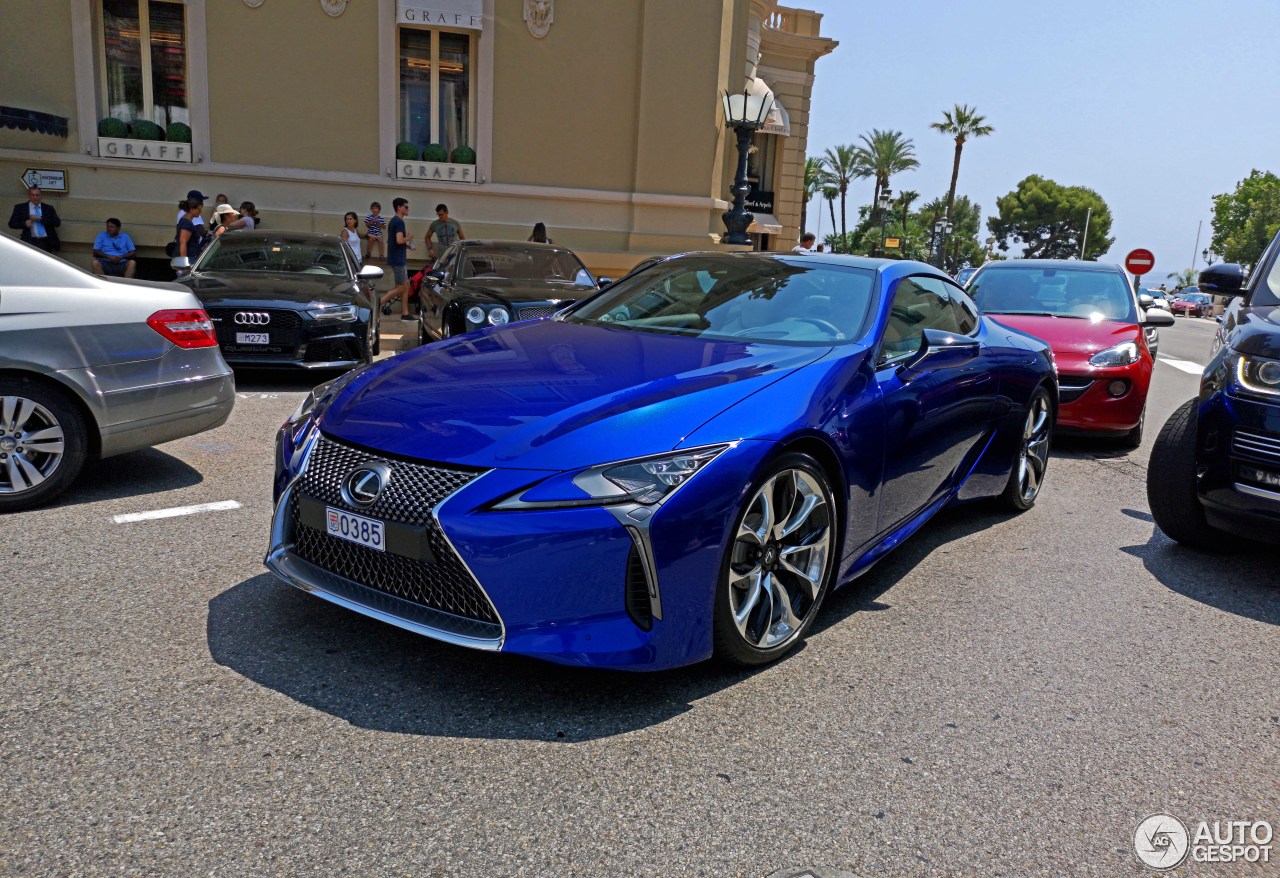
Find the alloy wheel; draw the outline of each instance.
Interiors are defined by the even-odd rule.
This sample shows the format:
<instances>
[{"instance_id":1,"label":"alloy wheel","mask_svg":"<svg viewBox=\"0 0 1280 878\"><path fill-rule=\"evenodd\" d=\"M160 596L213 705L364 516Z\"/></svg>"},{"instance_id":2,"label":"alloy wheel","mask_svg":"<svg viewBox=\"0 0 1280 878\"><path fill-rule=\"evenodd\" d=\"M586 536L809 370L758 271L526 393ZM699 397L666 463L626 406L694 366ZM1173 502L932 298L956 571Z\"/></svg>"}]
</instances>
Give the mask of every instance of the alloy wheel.
<instances>
[{"instance_id":1,"label":"alloy wheel","mask_svg":"<svg viewBox=\"0 0 1280 878\"><path fill-rule=\"evenodd\" d=\"M803 469L783 469L763 484L749 503L734 542L728 570L729 602L733 623L744 642L758 649L775 649L797 638L814 612L831 563L832 527L833 517L827 495L816 477Z\"/></svg>"},{"instance_id":2,"label":"alloy wheel","mask_svg":"<svg viewBox=\"0 0 1280 878\"><path fill-rule=\"evenodd\" d=\"M65 439L63 427L48 409L32 400L21 396L0 396L0 494L19 494L35 488L51 477L62 461L65 449Z\"/></svg>"},{"instance_id":3,"label":"alloy wheel","mask_svg":"<svg viewBox=\"0 0 1280 878\"><path fill-rule=\"evenodd\" d=\"M1028 413L1024 429L1022 448L1018 465L1019 493L1024 502L1029 503L1035 499L1039 492L1047 466L1051 432L1051 413L1048 397L1043 393L1037 393Z\"/></svg>"}]
</instances>

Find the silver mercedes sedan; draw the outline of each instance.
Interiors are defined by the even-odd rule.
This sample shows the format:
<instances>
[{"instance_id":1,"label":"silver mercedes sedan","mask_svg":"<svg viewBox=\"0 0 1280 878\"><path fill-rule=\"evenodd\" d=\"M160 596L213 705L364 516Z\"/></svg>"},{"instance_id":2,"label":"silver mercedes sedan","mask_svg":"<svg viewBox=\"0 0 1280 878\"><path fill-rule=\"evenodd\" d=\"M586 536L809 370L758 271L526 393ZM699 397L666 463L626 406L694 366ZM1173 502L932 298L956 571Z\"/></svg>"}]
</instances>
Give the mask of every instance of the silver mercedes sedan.
<instances>
[{"instance_id":1,"label":"silver mercedes sedan","mask_svg":"<svg viewBox=\"0 0 1280 878\"><path fill-rule=\"evenodd\" d=\"M229 416L235 399L234 375L221 356L213 324L190 289L176 284L99 277L6 235L0 235L0 514L48 502L70 486L87 460L106 458L219 427Z\"/></svg>"}]
</instances>

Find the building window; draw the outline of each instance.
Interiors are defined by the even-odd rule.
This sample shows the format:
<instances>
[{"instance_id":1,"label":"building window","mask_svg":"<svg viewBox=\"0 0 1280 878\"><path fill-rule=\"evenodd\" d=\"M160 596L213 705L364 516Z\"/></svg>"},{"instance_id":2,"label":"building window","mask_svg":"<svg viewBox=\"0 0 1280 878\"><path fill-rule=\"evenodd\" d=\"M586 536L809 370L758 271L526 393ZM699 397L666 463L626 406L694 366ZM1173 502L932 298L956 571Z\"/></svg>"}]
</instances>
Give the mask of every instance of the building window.
<instances>
[{"instance_id":1,"label":"building window","mask_svg":"<svg viewBox=\"0 0 1280 878\"><path fill-rule=\"evenodd\" d=\"M400 139L422 149L430 144L440 144L450 158L457 147L475 147L473 84L474 39L468 34L408 27L400 27Z\"/></svg>"},{"instance_id":2,"label":"building window","mask_svg":"<svg viewBox=\"0 0 1280 878\"><path fill-rule=\"evenodd\" d=\"M129 123L145 119L164 127L175 122L190 123L187 95L187 34L184 3L167 0L102 0L103 76L103 98L107 115Z\"/></svg>"}]
</instances>

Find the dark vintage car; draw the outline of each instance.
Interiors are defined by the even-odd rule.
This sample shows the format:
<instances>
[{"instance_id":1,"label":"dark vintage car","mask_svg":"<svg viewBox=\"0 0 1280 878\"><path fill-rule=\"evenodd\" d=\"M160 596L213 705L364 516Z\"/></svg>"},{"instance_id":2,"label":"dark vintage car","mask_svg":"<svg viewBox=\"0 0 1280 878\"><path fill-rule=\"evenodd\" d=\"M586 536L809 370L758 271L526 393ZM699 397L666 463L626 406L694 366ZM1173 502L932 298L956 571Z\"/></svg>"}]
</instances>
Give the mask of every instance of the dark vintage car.
<instances>
[{"instance_id":1,"label":"dark vintage car","mask_svg":"<svg viewBox=\"0 0 1280 878\"><path fill-rule=\"evenodd\" d=\"M1280 543L1280 238L1277 234L1247 284L1239 264L1215 264L1200 274L1200 291L1231 298L1222 320L1198 394L1178 409L1165 424L1153 448L1147 475L1147 493L1155 522L1169 537L1186 546L1219 551L1230 549L1242 540Z\"/></svg>"},{"instance_id":2,"label":"dark vintage car","mask_svg":"<svg viewBox=\"0 0 1280 878\"><path fill-rule=\"evenodd\" d=\"M307 233L236 231L219 236L204 250L190 272L179 281L192 289L212 319L223 356L229 364L244 366L286 366L313 369L346 368L369 362L379 351L379 333L372 284L383 272L373 265L358 269L346 245L337 236Z\"/></svg>"},{"instance_id":3,"label":"dark vintage car","mask_svg":"<svg viewBox=\"0 0 1280 878\"><path fill-rule=\"evenodd\" d=\"M459 242L447 249L427 273L420 290L421 307L420 338L423 342L459 335L486 327L547 316L597 292L601 286L572 251L555 245L526 242L476 240Z\"/></svg>"}]
</instances>

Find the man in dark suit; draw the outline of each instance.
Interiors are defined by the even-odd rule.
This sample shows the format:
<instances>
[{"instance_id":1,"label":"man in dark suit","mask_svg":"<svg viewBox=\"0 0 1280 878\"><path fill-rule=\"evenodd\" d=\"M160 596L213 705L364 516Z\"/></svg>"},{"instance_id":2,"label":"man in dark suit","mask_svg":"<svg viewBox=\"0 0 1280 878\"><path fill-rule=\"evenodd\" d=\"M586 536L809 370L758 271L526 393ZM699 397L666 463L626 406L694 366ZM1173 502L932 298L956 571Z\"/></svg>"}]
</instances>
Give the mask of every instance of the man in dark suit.
<instances>
[{"instance_id":1,"label":"man in dark suit","mask_svg":"<svg viewBox=\"0 0 1280 878\"><path fill-rule=\"evenodd\" d=\"M52 205L42 203L42 193L39 187L31 187L28 191L28 201L14 207L8 223L9 228L21 231L20 239L49 252L61 249L56 229L60 226L61 221Z\"/></svg>"}]
</instances>

